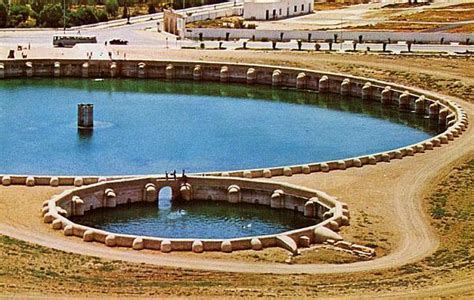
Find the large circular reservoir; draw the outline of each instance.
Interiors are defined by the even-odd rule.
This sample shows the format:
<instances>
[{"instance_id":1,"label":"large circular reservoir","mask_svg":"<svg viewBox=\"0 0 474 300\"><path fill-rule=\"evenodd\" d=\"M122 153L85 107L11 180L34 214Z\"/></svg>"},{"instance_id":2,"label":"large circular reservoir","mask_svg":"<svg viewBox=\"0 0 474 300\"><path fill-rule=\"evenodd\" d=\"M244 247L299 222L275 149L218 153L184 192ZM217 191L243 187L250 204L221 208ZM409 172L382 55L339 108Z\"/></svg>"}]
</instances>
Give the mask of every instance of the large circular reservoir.
<instances>
[{"instance_id":1,"label":"large circular reservoir","mask_svg":"<svg viewBox=\"0 0 474 300\"><path fill-rule=\"evenodd\" d=\"M198 172L269 167L332 160L389 150L418 142L440 133L436 121L374 102L336 95L288 89L273 89L267 86L192 82L173 82L139 79L35 79L6 79L0 81L0 173L16 174L99 175L128 174L153 174L184 169L188 172ZM94 103L95 127L92 132L79 132L76 126L77 103Z\"/></svg>"}]
</instances>

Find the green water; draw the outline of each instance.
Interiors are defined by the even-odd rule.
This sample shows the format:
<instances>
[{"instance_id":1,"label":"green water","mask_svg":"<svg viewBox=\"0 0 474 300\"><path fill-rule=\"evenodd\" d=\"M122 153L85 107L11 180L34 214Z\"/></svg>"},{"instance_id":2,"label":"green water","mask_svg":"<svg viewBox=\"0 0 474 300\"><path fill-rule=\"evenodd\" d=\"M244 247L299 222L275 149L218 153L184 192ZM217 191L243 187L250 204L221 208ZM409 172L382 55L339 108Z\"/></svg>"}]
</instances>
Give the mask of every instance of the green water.
<instances>
[{"instance_id":1,"label":"green water","mask_svg":"<svg viewBox=\"0 0 474 300\"><path fill-rule=\"evenodd\" d=\"M159 210L156 203L137 203L119 206L115 208L102 208L87 212L85 216L72 218L77 223L101 229L109 232L136 235L170 238L196 238L223 239L280 233L317 224L317 219L306 218L300 213L284 209L272 209L267 206L242 203L236 204L221 201L217 202L207 201L174 202L172 205L167 199L160 204Z\"/></svg>"}]
</instances>

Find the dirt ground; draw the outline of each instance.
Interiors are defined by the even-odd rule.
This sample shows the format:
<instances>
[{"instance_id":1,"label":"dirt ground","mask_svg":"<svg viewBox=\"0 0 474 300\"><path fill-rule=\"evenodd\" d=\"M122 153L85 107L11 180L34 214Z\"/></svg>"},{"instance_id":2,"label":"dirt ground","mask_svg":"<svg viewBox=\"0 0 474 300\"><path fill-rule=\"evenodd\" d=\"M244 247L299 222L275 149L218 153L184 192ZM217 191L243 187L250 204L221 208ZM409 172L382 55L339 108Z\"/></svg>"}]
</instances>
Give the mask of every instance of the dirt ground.
<instances>
[{"instance_id":1,"label":"dirt ground","mask_svg":"<svg viewBox=\"0 0 474 300\"><path fill-rule=\"evenodd\" d=\"M472 23L474 20L474 9L470 3L456 5L443 7L430 8L430 6L424 6L423 10L417 9L407 10L409 9L385 9L378 11L374 11L365 15L366 19L379 19L380 21L374 24L366 24L358 26L351 26L350 28L356 30L371 30L394 31L420 31L418 32L427 31L468 32L472 32ZM448 23L457 22L465 22L470 20L471 23L463 24L459 24L453 27Z\"/></svg>"},{"instance_id":2,"label":"dirt ground","mask_svg":"<svg viewBox=\"0 0 474 300\"><path fill-rule=\"evenodd\" d=\"M467 9L460 11L456 10L444 9L433 9L421 12L409 14L404 15L392 18L392 20L400 21L413 22L413 21L420 22L424 21L429 22L450 22L463 21L474 20L474 9Z\"/></svg>"},{"instance_id":3,"label":"dirt ground","mask_svg":"<svg viewBox=\"0 0 474 300\"><path fill-rule=\"evenodd\" d=\"M421 3L410 5L407 3L401 3L384 5L376 2L371 3L345 6L345 4L333 3L315 3L314 8L314 13L302 16L280 20L260 22L256 22L258 29L291 30L337 30L346 29L357 30L396 31L448 31L456 29L460 32L469 32L469 26L474 20L472 3L461 3L462 1L455 0L450 2L425 4ZM452 22L469 22L466 24L461 23L453 26Z\"/></svg>"},{"instance_id":4,"label":"dirt ground","mask_svg":"<svg viewBox=\"0 0 474 300\"><path fill-rule=\"evenodd\" d=\"M438 178L429 187L433 189L425 195L423 203L426 211L430 216L430 220L440 238L440 246L436 252L418 262L382 271L340 275L302 275L250 274L198 271L160 267L144 264L136 264L78 255L55 250L21 241L0 235L0 292L5 296L19 293L33 297L37 295L64 296L135 296L193 296L218 298L222 296L235 297L285 297L310 298L320 296L349 296L354 294L377 297L384 296L413 296L417 297L434 296L474 296L472 262L473 264L474 194L474 153L469 158L464 158L442 172ZM443 209L443 213L432 214L440 207Z\"/></svg>"},{"instance_id":5,"label":"dirt ground","mask_svg":"<svg viewBox=\"0 0 474 300\"><path fill-rule=\"evenodd\" d=\"M320 2L315 2L314 5L314 11L331 10L335 10L344 8L350 6L355 4L345 3L328 2L318 3Z\"/></svg>"},{"instance_id":6,"label":"dirt ground","mask_svg":"<svg viewBox=\"0 0 474 300\"><path fill-rule=\"evenodd\" d=\"M322 250L305 252L290 265L283 263L288 256L284 251L272 249L259 252L189 254L173 253L165 255L116 249L111 251L102 245L84 244L78 239L67 238L42 224L39 211L42 202L59 190L54 188L44 187L29 188L18 186L0 187L0 231L34 243L72 252L97 256L101 258L68 253L6 237L0 236L0 294L9 295L19 293L32 296L45 293L51 295L83 295L184 296L217 297L221 295L240 297L298 297L361 295L376 297L383 296L473 295L472 265L473 184L474 154L472 140L473 131L469 128L458 140L435 150L404 159L362 168L273 179L285 181L324 190L348 203L351 213L351 226L344 228L341 233L346 239L376 248L377 260L345 264L354 258L335 255ZM173 51L159 51L141 48L128 50L128 58L141 58L179 59L244 62L294 66L340 72L392 81L458 97L467 101L463 103L472 119L474 76L471 58L451 57L439 57L315 54L287 52ZM202 266L209 270L193 270Z\"/></svg>"},{"instance_id":7,"label":"dirt ground","mask_svg":"<svg viewBox=\"0 0 474 300\"><path fill-rule=\"evenodd\" d=\"M185 57L190 60L203 60L239 62L289 66L345 73L396 82L408 86L417 87L460 98L474 104L474 71L471 66L474 62L474 57L468 56L464 57L456 56L445 57L437 55L399 56L401 55L344 54L308 52L282 51L242 51L236 52L230 51L208 50L204 51L194 50L184 52L180 50L162 52L147 48L135 49L131 48L128 53L135 57L141 58L174 59L181 59Z\"/></svg>"}]
</instances>

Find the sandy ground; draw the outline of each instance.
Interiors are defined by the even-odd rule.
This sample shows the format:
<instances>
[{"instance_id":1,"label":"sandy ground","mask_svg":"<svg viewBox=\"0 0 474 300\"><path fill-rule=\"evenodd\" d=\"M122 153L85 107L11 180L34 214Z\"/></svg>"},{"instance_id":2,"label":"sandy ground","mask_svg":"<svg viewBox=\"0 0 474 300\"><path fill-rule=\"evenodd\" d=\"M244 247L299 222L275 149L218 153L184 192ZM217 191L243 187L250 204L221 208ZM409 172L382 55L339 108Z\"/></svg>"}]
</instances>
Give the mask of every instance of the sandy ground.
<instances>
[{"instance_id":1,"label":"sandy ground","mask_svg":"<svg viewBox=\"0 0 474 300\"><path fill-rule=\"evenodd\" d=\"M104 295L115 297L137 296L146 297L157 296L161 297L173 295L174 297L197 296L208 299L220 297L273 297L299 299L322 297L352 298L356 294L357 298L382 297L420 297L433 296L468 297L474 295L472 261L474 220L465 217L474 213L472 205L474 193L474 158L469 159L465 157L442 171L427 187L424 202L429 213L433 207L433 201L443 200L440 205L446 212L440 217L429 219L440 238L440 246L436 252L419 262L405 265L399 268L391 268L383 271L345 274L289 275L195 271L107 260L62 252L16 240L0 235L0 291L5 295L17 294L21 298L36 298L40 295L61 297L73 295L77 298Z\"/></svg>"},{"instance_id":2,"label":"sandy ground","mask_svg":"<svg viewBox=\"0 0 474 300\"><path fill-rule=\"evenodd\" d=\"M350 264L296 264L292 265L254 260L241 254L226 255L216 254L201 255L177 253L165 254L106 248L102 245L82 243L79 239L64 237L41 223L39 211L42 202L52 195L59 192L58 188L40 187L30 188L18 186L0 187L0 233L38 244L66 251L112 259L116 259L164 266L232 272L269 273L318 273L365 272L397 267L418 261L433 253L438 246L438 238L429 224L421 203L426 187L439 176L440 172L451 166L457 158L468 155L472 156L474 149L472 125L462 136L446 146L411 157L357 169L288 177L273 178L323 190L348 202L351 213L351 226L343 229L342 235L353 242L375 246L379 257L371 261L362 261ZM473 72L469 67L469 59L453 58L417 58L411 57L395 59L375 56L317 55L265 52L258 55L254 52L202 51L148 51L144 49L128 49L129 57L152 57L166 59L187 57L194 60L235 61L290 65L344 72L378 78L395 80L401 83L429 88L435 92L445 92L466 98L470 103L458 99L472 120L474 112L472 102ZM451 291L472 291L472 280L465 278L453 283L424 290L420 296L447 293ZM462 84L453 86L453 80Z\"/></svg>"},{"instance_id":3,"label":"sandy ground","mask_svg":"<svg viewBox=\"0 0 474 300\"><path fill-rule=\"evenodd\" d=\"M452 8L454 5L468 2L469 1L450 1L450 3L438 3L429 5L403 8L382 8L387 3L371 3L354 5L327 10L323 6L323 10L318 10L318 3L315 4L315 9L314 13L292 18L273 21L253 21L248 23L255 23L260 30L268 29L277 30L325 30L330 29L335 30L347 28L391 29L395 31L406 31L408 27L414 30L422 31L431 28L427 24L423 27L416 23L422 21L439 23L432 26L435 28L440 27L447 22L455 22L473 19L464 17L470 13L469 6L460 8L456 7ZM380 26L373 28L365 26L385 24L388 21L392 21L386 28ZM404 21L399 23L396 21Z\"/></svg>"}]
</instances>

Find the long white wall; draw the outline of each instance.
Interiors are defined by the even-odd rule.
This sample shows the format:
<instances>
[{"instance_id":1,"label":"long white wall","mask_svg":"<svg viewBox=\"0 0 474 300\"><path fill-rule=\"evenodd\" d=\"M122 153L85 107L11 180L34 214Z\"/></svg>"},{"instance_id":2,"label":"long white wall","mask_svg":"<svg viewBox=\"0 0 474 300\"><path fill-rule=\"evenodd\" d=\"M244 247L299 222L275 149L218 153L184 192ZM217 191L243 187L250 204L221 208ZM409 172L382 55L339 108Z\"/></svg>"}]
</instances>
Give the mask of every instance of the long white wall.
<instances>
[{"instance_id":1,"label":"long white wall","mask_svg":"<svg viewBox=\"0 0 474 300\"><path fill-rule=\"evenodd\" d=\"M289 40L296 39L307 40L310 33L312 40L325 40L334 39L334 35L338 34L338 40L358 40L360 34L363 36L364 41L371 41L386 42L389 38L393 41L411 41L435 43L439 43L441 38L444 38L444 42L465 42L468 37L474 43L474 33L450 33L428 32L378 32L356 31L324 31L310 30L306 31L288 30L269 30L247 29L234 29L188 28L185 34L185 38L199 38L199 33L202 33L204 39L225 39L227 31L230 35L230 39L250 39L254 36L257 41L263 38L270 40L280 40L282 32L284 40Z\"/></svg>"}]
</instances>

